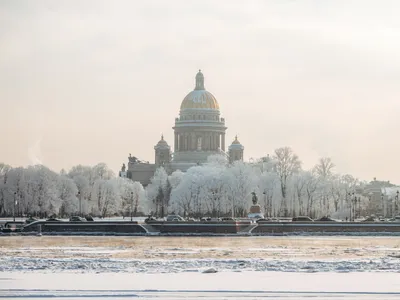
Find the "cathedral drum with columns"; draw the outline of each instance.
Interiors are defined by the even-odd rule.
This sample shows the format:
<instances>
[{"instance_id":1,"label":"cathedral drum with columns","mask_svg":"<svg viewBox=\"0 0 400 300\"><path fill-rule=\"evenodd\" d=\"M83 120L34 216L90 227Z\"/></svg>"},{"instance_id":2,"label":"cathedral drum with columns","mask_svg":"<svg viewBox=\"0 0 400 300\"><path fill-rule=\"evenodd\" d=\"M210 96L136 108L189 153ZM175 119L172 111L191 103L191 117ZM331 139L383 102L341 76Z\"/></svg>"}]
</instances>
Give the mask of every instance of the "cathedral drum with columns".
<instances>
[{"instance_id":1,"label":"cathedral drum with columns","mask_svg":"<svg viewBox=\"0 0 400 300\"><path fill-rule=\"evenodd\" d=\"M216 154L222 154L228 157L230 163L236 160L243 160L243 154L244 148L240 143L236 137L232 144L228 147L229 152L225 153L225 133L227 128L225 125L225 119L220 116L219 104L214 96L205 89L203 73L199 70L196 76L196 80L195 89L188 94L181 103L179 117L175 119L174 134L174 153L171 152L171 148L162 136L161 139L154 148L155 152L155 164L140 161L135 158L135 160L129 159L128 168L126 176L145 185L149 183L157 167L163 166L169 174L176 170L187 171L190 167L203 164L207 161L208 156Z\"/></svg>"}]
</instances>

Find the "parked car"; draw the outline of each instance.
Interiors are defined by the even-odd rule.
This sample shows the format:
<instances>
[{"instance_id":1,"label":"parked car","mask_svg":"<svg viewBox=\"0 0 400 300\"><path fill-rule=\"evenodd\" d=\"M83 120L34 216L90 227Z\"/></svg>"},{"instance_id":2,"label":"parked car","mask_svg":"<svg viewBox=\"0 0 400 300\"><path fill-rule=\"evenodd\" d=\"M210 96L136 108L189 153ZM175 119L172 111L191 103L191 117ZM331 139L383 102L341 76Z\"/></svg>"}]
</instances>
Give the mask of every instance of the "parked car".
<instances>
[{"instance_id":1,"label":"parked car","mask_svg":"<svg viewBox=\"0 0 400 300\"><path fill-rule=\"evenodd\" d=\"M307 216L297 216L299 217L294 217L292 218L292 222L314 222L314 220Z\"/></svg>"},{"instance_id":2,"label":"parked car","mask_svg":"<svg viewBox=\"0 0 400 300\"><path fill-rule=\"evenodd\" d=\"M145 219L145 223L151 222L152 221L156 221L156 219L154 217L150 216L149 216Z\"/></svg>"},{"instance_id":3,"label":"parked car","mask_svg":"<svg viewBox=\"0 0 400 300\"><path fill-rule=\"evenodd\" d=\"M368 217L365 219L360 222L377 222L380 220L374 217L370 216L371 217Z\"/></svg>"},{"instance_id":4,"label":"parked car","mask_svg":"<svg viewBox=\"0 0 400 300\"><path fill-rule=\"evenodd\" d=\"M85 216L86 221L94 221L93 217L89 215Z\"/></svg>"},{"instance_id":5,"label":"parked car","mask_svg":"<svg viewBox=\"0 0 400 300\"><path fill-rule=\"evenodd\" d=\"M86 222L86 219L79 216L73 216L69 218L69 221L72 222Z\"/></svg>"},{"instance_id":6,"label":"parked car","mask_svg":"<svg viewBox=\"0 0 400 300\"><path fill-rule=\"evenodd\" d=\"M259 219L263 219L264 217L264 215L260 213L250 213L249 215L248 213L248 218L253 219L257 219L255 220Z\"/></svg>"},{"instance_id":7,"label":"parked car","mask_svg":"<svg viewBox=\"0 0 400 300\"><path fill-rule=\"evenodd\" d=\"M256 223L259 223L272 222L273 220L269 218L262 218L257 220L256 219Z\"/></svg>"},{"instance_id":8,"label":"parked car","mask_svg":"<svg viewBox=\"0 0 400 300\"><path fill-rule=\"evenodd\" d=\"M38 219L31 217L30 217L24 221L26 222L24 223L29 224L33 222L38 221Z\"/></svg>"},{"instance_id":9,"label":"parked car","mask_svg":"<svg viewBox=\"0 0 400 300\"><path fill-rule=\"evenodd\" d=\"M400 223L400 216L396 216L392 218L391 221L391 222Z\"/></svg>"},{"instance_id":10,"label":"parked car","mask_svg":"<svg viewBox=\"0 0 400 300\"><path fill-rule=\"evenodd\" d=\"M181 216L177 215L169 215L166 217L166 221L168 222L175 221L184 221L184 220Z\"/></svg>"},{"instance_id":11,"label":"parked car","mask_svg":"<svg viewBox=\"0 0 400 300\"><path fill-rule=\"evenodd\" d=\"M337 221L327 216L324 216L319 219L315 221L324 222L337 222Z\"/></svg>"},{"instance_id":12,"label":"parked car","mask_svg":"<svg viewBox=\"0 0 400 300\"><path fill-rule=\"evenodd\" d=\"M50 217L52 218L49 218L45 221L54 222L62 222L62 221L54 217Z\"/></svg>"}]
</instances>

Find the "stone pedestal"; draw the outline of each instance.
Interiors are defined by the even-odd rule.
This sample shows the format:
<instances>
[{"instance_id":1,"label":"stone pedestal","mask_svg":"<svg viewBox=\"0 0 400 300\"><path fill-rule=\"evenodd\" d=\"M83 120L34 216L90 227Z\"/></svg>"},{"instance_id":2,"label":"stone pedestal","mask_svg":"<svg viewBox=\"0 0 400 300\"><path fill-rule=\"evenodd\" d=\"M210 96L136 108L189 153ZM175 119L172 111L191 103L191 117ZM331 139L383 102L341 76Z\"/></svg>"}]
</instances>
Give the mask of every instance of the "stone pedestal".
<instances>
[{"instance_id":1,"label":"stone pedestal","mask_svg":"<svg viewBox=\"0 0 400 300\"><path fill-rule=\"evenodd\" d=\"M261 213L261 209L260 205L256 204L257 205L252 205L250 208L250 213Z\"/></svg>"}]
</instances>

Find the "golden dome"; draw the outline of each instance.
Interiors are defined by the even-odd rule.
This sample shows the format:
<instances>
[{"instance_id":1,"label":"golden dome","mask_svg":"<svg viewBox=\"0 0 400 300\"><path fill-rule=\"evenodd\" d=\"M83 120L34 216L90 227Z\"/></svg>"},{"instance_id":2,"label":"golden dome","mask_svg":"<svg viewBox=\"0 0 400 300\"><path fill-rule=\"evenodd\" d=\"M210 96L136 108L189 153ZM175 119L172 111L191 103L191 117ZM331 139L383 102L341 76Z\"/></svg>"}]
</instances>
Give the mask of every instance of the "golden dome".
<instances>
[{"instance_id":1,"label":"golden dome","mask_svg":"<svg viewBox=\"0 0 400 300\"><path fill-rule=\"evenodd\" d=\"M235 139L229 147L228 149L231 150L244 150L244 147L243 146L239 141L237 137L237 136L236 134Z\"/></svg>"},{"instance_id":2,"label":"golden dome","mask_svg":"<svg viewBox=\"0 0 400 300\"><path fill-rule=\"evenodd\" d=\"M182 110L185 109L191 109L195 108L200 109L212 109L219 110L219 106L217 101L213 95L209 92L205 90L194 90L187 95L182 102L180 109Z\"/></svg>"},{"instance_id":3,"label":"golden dome","mask_svg":"<svg viewBox=\"0 0 400 300\"><path fill-rule=\"evenodd\" d=\"M233 145L237 144L241 144L238 140L238 138L236 134L235 139L232 143Z\"/></svg>"},{"instance_id":4,"label":"golden dome","mask_svg":"<svg viewBox=\"0 0 400 300\"><path fill-rule=\"evenodd\" d=\"M180 109L212 109L219 110L219 105L215 97L209 92L205 90L204 85L204 77L200 69L196 76L196 85L195 89L186 96L182 102Z\"/></svg>"}]
</instances>

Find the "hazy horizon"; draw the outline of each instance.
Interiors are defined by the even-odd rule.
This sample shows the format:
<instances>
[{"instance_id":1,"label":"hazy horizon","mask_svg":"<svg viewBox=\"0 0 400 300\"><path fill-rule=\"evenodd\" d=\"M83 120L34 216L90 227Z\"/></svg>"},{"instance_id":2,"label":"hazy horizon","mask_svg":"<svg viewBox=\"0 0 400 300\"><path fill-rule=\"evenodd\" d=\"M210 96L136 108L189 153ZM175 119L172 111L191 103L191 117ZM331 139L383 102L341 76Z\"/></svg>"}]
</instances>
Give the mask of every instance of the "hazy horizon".
<instances>
[{"instance_id":1,"label":"hazy horizon","mask_svg":"<svg viewBox=\"0 0 400 300\"><path fill-rule=\"evenodd\" d=\"M205 88L216 97L227 126L226 144L230 145L236 133L244 147L245 160L273 154L274 149L289 145L301 160L305 169L310 169L320 157L331 157L336 166L335 173L347 173L364 180L388 180L400 184L400 164L397 159L400 148L397 132L400 122L400 108L398 82L400 75L400 3L395 1L179 1L22 1L0 1L0 96L2 139L0 150L0 161L15 166L42 163L57 172L79 164L92 165L103 162L117 172L130 153L142 160L154 161L154 146L163 134L169 145L173 146L173 127L182 100L194 87L194 78L199 68L205 74Z\"/></svg>"}]
</instances>

